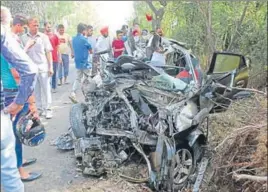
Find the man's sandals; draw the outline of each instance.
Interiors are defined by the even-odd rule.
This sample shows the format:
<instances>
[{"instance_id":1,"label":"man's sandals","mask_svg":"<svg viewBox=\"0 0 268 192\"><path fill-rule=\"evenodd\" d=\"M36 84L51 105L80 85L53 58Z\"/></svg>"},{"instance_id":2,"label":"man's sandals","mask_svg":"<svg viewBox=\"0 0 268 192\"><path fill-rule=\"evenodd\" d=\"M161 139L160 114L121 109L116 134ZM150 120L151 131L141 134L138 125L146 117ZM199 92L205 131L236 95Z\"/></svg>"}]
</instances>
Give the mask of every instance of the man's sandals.
<instances>
[{"instance_id":1,"label":"man's sandals","mask_svg":"<svg viewBox=\"0 0 268 192\"><path fill-rule=\"evenodd\" d=\"M22 165L22 167L25 167L33 164L38 160L35 158L31 158L33 159L27 159Z\"/></svg>"},{"instance_id":2,"label":"man's sandals","mask_svg":"<svg viewBox=\"0 0 268 192\"><path fill-rule=\"evenodd\" d=\"M28 182L33 181L41 177L42 175L42 173L30 172L29 175L30 176L26 178L22 178L20 179L24 182Z\"/></svg>"},{"instance_id":3,"label":"man's sandals","mask_svg":"<svg viewBox=\"0 0 268 192\"><path fill-rule=\"evenodd\" d=\"M29 182L37 179L41 177L42 173L30 172L29 175L30 176L26 178L22 178L20 179L24 182ZM38 160L35 158L30 158L32 159L27 159L22 165L22 167L25 167L33 164Z\"/></svg>"}]
</instances>

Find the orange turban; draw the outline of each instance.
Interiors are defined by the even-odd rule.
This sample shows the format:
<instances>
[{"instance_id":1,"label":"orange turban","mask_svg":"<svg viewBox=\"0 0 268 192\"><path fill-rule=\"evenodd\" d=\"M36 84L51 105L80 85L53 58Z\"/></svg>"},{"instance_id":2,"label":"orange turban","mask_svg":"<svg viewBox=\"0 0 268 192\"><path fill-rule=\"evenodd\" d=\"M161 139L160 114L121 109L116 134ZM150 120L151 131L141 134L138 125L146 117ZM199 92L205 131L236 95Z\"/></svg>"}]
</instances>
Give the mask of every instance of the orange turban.
<instances>
[{"instance_id":1,"label":"orange turban","mask_svg":"<svg viewBox=\"0 0 268 192\"><path fill-rule=\"evenodd\" d=\"M100 32L102 35L106 33L108 33L108 26L103 27L100 31Z\"/></svg>"}]
</instances>

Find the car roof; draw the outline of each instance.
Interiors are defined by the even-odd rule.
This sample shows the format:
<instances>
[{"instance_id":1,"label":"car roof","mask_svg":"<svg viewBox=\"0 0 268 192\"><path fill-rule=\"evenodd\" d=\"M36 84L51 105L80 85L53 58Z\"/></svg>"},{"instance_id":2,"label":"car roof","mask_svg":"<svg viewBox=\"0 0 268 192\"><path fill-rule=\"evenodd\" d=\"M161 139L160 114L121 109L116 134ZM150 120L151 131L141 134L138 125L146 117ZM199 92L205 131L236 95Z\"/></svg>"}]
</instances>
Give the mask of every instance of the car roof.
<instances>
[{"instance_id":1,"label":"car roof","mask_svg":"<svg viewBox=\"0 0 268 192\"><path fill-rule=\"evenodd\" d=\"M167 40L168 40L172 43L176 44L188 50L190 49L186 47L187 44L186 43L175 40L176 39L167 38Z\"/></svg>"}]
</instances>

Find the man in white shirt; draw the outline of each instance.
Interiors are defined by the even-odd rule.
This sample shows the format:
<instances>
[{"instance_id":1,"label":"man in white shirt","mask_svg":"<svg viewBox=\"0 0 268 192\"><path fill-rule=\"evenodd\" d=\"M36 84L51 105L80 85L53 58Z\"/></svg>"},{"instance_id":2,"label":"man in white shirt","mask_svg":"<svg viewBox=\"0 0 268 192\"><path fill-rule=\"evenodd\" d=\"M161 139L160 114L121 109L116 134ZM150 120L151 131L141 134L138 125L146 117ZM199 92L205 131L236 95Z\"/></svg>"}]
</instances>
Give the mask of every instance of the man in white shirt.
<instances>
[{"instance_id":1,"label":"man in white shirt","mask_svg":"<svg viewBox=\"0 0 268 192\"><path fill-rule=\"evenodd\" d=\"M39 23L38 19L34 18L30 18L28 21L29 32L21 36L21 40L24 46L28 44L30 40L33 41L34 45L30 47L27 51L27 53L32 60L38 67L37 80L34 92L35 95L37 108L39 109L41 115L44 115L48 119L52 118L52 111L51 106L52 102L51 89L50 79L53 74L53 68L52 51L53 49L49 40L48 36L38 31Z\"/></svg>"},{"instance_id":2,"label":"man in white shirt","mask_svg":"<svg viewBox=\"0 0 268 192\"><path fill-rule=\"evenodd\" d=\"M100 52L108 50L106 51L108 51L107 56L108 58L112 58L113 57L112 46L112 40L109 36L109 31L107 26L105 27L104 27L100 30L101 36L98 37L95 49L95 52ZM103 71L105 67L103 62L100 59L101 68L100 66L101 70L102 75L103 73Z\"/></svg>"},{"instance_id":3,"label":"man in white shirt","mask_svg":"<svg viewBox=\"0 0 268 192\"><path fill-rule=\"evenodd\" d=\"M113 57L112 56L112 40L109 36L109 30L107 26L105 27L104 27L100 30L101 36L98 37L95 49L96 49L96 52L105 51L105 50L109 50L109 56Z\"/></svg>"}]
</instances>

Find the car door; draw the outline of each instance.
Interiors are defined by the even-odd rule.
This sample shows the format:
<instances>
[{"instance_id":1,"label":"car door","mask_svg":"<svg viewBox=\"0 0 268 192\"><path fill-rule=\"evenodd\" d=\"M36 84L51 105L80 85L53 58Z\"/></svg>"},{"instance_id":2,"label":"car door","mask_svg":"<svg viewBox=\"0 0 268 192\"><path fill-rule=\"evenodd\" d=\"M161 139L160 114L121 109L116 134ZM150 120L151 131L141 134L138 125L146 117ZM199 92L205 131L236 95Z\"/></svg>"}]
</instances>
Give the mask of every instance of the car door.
<instances>
[{"instance_id":1,"label":"car door","mask_svg":"<svg viewBox=\"0 0 268 192\"><path fill-rule=\"evenodd\" d=\"M231 102L232 96L239 92L240 91L234 88L236 87L243 88L247 87L249 75L249 68L246 63L246 60L244 56L240 54L223 52L215 52L213 55L212 60L210 64L209 69L207 72L207 77L216 81L217 82L229 88L219 88L215 91L219 94L219 97L217 97L216 102L222 105L216 108L217 109L221 111L225 109L227 109Z\"/></svg>"}]
</instances>

